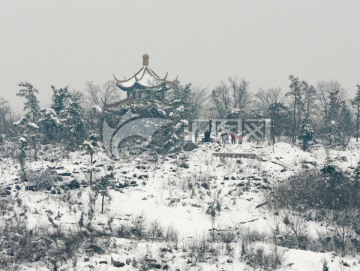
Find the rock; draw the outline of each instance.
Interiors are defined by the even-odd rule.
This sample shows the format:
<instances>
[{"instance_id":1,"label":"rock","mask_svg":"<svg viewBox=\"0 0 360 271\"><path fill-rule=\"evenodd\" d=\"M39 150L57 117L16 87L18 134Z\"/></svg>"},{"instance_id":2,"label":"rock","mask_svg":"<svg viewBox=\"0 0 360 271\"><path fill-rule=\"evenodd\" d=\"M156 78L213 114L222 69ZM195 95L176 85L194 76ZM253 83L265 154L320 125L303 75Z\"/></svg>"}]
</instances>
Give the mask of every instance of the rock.
<instances>
[{"instance_id":1,"label":"rock","mask_svg":"<svg viewBox=\"0 0 360 271\"><path fill-rule=\"evenodd\" d=\"M103 260L99 261L99 264L107 264L107 261L106 260Z\"/></svg>"},{"instance_id":2,"label":"rock","mask_svg":"<svg viewBox=\"0 0 360 271\"><path fill-rule=\"evenodd\" d=\"M140 175L139 174L138 179L148 179L148 175L144 174L145 175Z\"/></svg>"},{"instance_id":3,"label":"rock","mask_svg":"<svg viewBox=\"0 0 360 271\"><path fill-rule=\"evenodd\" d=\"M119 257L115 255L111 255L111 264L115 267L121 267L125 266L125 263L121 261L120 261Z\"/></svg>"},{"instance_id":4,"label":"rock","mask_svg":"<svg viewBox=\"0 0 360 271\"><path fill-rule=\"evenodd\" d=\"M11 195L11 191L6 189L2 191L1 194L2 196L6 196Z\"/></svg>"},{"instance_id":5,"label":"rock","mask_svg":"<svg viewBox=\"0 0 360 271\"><path fill-rule=\"evenodd\" d=\"M104 249L103 249L99 246L97 244L91 243L93 244L90 244L84 249L88 252L94 252L99 254L103 254L105 253Z\"/></svg>"},{"instance_id":6,"label":"rock","mask_svg":"<svg viewBox=\"0 0 360 271\"><path fill-rule=\"evenodd\" d=\"M87 257L85 257L84 260L84 262L89 262L90 259Z\"/></svg>"},{"instance_id":7,"label":"rock","mask_svg":"<svg viewBox=\"0 0 360 271\"><path fill-rule=\"evenodd\" d=\"M72 173L70 172L62 172L60 173L56 173L60 176L71 176Z\"/></svg>"},{"instance_id":8,"label":"rock","mask_svg":"<svg viewBox=\"0 0 360 271\"><path fill-rule=\"evenodd\" d=\"M67 187L72 190L77 189L81 188L80 187L80 185L79 181L78 181L74 179L74 181L73 179L70 183L66 184Z\"/></svg>"},{"instance_id":9,"label":"rock","mask_svg":"<svg viewBox=\"0 0 360 271\"><path fill-rule=\"evenodd\" d=\"M37 185L29 183L29 184L26 185L25 188L26 191L37 191L38 189Z\"/></svg>"},{"instance_id":10,"label":"rock","mask_svg":"<svg viewBox=\"0 0 360 271\"><path fill-rule=\"evenodd\" d=\"M160 269L161 269L162 265L159 263L154 259L146 259L146 261L151 268Z\"/></svg>"},{"instance_id":11,"label":"rock","mask_svg":"<svg viewBox=\"0 0 360 271\"><path fill-rule=\"evenodd\" d=\"M183 146L183 150L188 152L192 151L197 148L199 147L194 143L190 142L189 142L187 143Z\"/></svg>"},{"instance_id":12,"label":"rock","mask_svg":"<svg viewBox=\"0 0 360 271\"><path fill-rule=\"evenodd\" d=\"M179 164L179 167L182 168L188 169L190 167L188 163L183 162Z\"/></svg>"}]
</instances>

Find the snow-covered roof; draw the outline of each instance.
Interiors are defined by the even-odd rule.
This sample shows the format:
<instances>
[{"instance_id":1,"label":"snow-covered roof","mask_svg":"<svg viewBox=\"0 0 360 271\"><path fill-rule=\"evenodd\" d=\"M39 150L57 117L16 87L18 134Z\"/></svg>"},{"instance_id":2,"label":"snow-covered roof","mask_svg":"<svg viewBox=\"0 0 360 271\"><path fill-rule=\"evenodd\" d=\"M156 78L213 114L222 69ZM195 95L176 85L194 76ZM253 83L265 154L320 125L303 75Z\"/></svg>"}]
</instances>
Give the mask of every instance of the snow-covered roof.
<instances>
[{"instance_id":1,"label":"snow-covered roof","mask_svg":"<svg viewBox=\"0 0 360 271\"><path fill-rule=\"evenodd\" d=\"M158 88L164 86L166 90L171 89L174 83L177 79L170 81L167 80L167 74L162 78L156 74L153 70L148 67L148 61L149 57L146 53L143 57L143 67L136 73L131 77L127 79L121 80L117 79L114 74L115 79L119 88L126 91L134 89L154 88Z\"/></svg>"}]
</instances>

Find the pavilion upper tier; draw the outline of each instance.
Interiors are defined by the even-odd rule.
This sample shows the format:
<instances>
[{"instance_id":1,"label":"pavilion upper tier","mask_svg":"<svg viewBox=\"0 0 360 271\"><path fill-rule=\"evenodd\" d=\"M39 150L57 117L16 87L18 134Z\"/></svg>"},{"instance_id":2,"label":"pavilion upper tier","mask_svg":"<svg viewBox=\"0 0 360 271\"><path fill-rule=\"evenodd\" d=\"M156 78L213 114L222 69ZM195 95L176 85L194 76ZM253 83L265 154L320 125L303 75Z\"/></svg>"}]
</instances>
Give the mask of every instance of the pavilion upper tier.
<instances>
[{"instance_id":1,"label":"pavilion upper tier","mask_svg":"<svg viewBox=\"0 0 360 271\"><path fill-rule=\"evenodd\" d=\"M177 78L172 81L167 81L167 72L164 78L157 75L152 69L148 67L149 63L149 55L144 53L143 58L143 67L136 73L131 77L127 79L121 80L117 79L114 74L117 86L128 93L128 97L131 97L130 93L136 90L148 89L161 90L165 91L171 89Z\"/></svg>"}]
</instances>

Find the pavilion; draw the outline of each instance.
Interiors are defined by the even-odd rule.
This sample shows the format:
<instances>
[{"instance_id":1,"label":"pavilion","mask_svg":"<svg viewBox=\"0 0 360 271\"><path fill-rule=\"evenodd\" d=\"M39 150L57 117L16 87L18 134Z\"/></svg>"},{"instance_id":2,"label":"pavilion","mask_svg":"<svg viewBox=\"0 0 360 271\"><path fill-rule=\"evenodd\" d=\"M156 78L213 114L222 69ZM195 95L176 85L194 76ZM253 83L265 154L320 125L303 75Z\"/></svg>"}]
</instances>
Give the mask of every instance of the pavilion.
<instances>
[{"instance_id":1,"label":"pavilion","mask_svg":"<svg viewBox=\"0 0 360 271\"><path fill-rule=\"evenodd\" d=\"M113 76L116 81L116 85L122 90L127 92L127 98L118 102L111 104L106 104L105 107L108 111L113 111L123 105L130 105L137 99L143 97L145 90L148 90L156 92L160 92L160 97L165 98L165 92L171 89L178 78L172 81L167 80L168 73L163 77L158 76L149 66L149 55L144 53L143 58L143 65L141 69L128 79L120 80L114 75Z\"/></svg>"}]
</instances>

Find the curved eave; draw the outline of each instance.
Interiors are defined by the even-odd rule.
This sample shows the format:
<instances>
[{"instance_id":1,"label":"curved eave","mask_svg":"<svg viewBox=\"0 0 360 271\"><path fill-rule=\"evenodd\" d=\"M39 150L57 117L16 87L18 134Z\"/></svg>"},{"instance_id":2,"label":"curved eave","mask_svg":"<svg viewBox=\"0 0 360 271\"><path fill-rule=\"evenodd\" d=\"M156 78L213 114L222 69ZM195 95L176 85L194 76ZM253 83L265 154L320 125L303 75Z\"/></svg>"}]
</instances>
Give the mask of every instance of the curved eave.
<instances>
[{"instance_id":1,"label":"curved eave","mask_svg":"<svg viewBox=\"0 0 360 271\"><path fill-rule=\"evenodd\" d=\"M168 75L168 73L162 78L157 75L154 71L146 66L144 66L136 73L131 77L127 79L124 80L120 80L116 78L114 74L113 75L114 79L116 80L117 86L121 89L125 91L136 89L154 88L158 88L162 86L165 86L166 90L170 89L177 80L177 76L176 79L172 81L168 81L166 80ZM150 86L148 85L144 85L142 82L146 72L149 76L153 78L154 82L158 82ZM125 85L130 85L128 86Z\"/></svg>"},{"instance_id":2,"label":"curved eave","mask_svg":"<svg viewBox=\"0 0 360 271\"><path fill-rule=\"evenodd\" d=\"M131 86L129 87L124 86L120 83L117 83L117 85L121 90L126 91L131 91L137 89L137 90L150 89L156 89L165 88L165 90L169 90L172 87L173 83L166 82L162 82L159 84L158 84L151 86L147 86L140 84L142 83L136 82Z\"/></svg>"}]
</instances>

